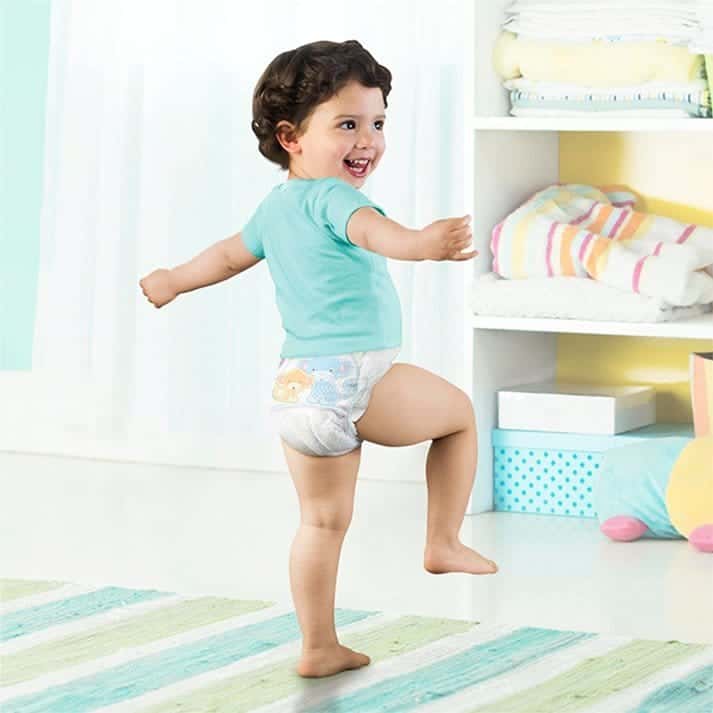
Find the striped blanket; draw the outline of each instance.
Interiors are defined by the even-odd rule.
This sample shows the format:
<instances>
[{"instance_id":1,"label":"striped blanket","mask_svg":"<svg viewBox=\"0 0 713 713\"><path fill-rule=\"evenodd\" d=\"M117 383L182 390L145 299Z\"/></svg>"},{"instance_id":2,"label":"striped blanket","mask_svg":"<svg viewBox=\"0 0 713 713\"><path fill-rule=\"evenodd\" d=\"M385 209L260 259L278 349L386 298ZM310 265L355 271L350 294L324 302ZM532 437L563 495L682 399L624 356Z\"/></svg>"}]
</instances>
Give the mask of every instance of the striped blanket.
<instances>
[{"instance_id":1,"label":"striped blanket","mask_svg":"<svg viewBox=\"0 0 713 713\"><path fill-rule=\"evenodd\" d=\"M612 287L661 299L672 307L713 303L713 229L695 224L684 224L669 218L634 210L635 196L617 187L596 187L578 184L556 184L539 191L497 225L492 232L493 272L511 280L538 277L569 276L596 279Z\"/></svg>"},{"instance_id":2,"label":"striped blanket","mask_svg":"<svg viewBox=\"0 0 713 713\"><path fill-rule=\"evenodd\" d=\"M344 644L369 653L373 662L365 668L322 680L301 680L293 670L301 643L297 620L290 607L215 597L186 597L165 592L107 587L96 588L55 582L0 580L2 599L2 642L0 708L4 713L132 713L243 713L248 711L318 713L381 713L415 711L422 713L653 713L705 713L713 709L713 646L523 626L481 625L477 622L340 609L334 618Z\"/></svg>"}]
</instances>

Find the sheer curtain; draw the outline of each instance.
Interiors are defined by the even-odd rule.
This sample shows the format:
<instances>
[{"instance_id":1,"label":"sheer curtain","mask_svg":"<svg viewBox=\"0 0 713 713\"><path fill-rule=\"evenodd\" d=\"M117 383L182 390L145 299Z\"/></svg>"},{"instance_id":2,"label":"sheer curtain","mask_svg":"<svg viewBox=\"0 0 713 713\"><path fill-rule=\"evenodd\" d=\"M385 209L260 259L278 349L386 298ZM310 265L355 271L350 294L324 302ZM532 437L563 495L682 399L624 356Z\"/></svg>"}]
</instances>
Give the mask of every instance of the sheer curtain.
<instances>
[{"instance_id":1,"label":"sheer curtain","mask_svg":"<svg viewBox=\"0 0 713 713\"><path fill-rule=\"evenodd\" d=\"M386 124L387 149L379 169L363 189L393 218L414 227L468 210L463 190L463 29L458 1L363 0L359 4L301 0L245 4L224 0L123 0L62 0L53 4L46 130L46 162L33 375L42 381L42 403L33 409L32 425L38 451L43 433L78 442L74 451L120 453L131 459L284 470L284 460L268 417L269 398L283 336L267 266L263 263L236 278L183 296L159 311L148 304L138 288L138 279L155 267L176 265L241 228L264 195L285 176L260 155L250 127L252 90L261 71L277 53L311 41L357 39L394 73ZM464 310L463 273L472 263L388 262L402 302L405 341L398 361L409 361L455 381L461 378Z\"/></svg>"}]
</instances>

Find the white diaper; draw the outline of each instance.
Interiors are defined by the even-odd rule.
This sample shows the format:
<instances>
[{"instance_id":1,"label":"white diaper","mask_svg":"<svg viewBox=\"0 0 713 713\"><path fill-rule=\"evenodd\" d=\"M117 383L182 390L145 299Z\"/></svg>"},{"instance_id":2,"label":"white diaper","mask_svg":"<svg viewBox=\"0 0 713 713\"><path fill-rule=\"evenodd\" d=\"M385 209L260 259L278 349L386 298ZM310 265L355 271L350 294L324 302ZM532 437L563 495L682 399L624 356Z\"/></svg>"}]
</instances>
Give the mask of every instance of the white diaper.
<instances>
[{"instance_id":1,"label":"white diaper","mask_svg":"<svg viewBox=\"0 0 713 713\"><path fill-rule=\"evenodd\" d=\"M271 414L281 437L289 446L307 455L320 456L337 456L345 454L360 446L362 441L354 424L366 410L373 387L386 374L401 349L397 347L381 350L365 351L333 356L301 357L283 359L280 364L272 393Z\"/></svg>"}]
</instances>

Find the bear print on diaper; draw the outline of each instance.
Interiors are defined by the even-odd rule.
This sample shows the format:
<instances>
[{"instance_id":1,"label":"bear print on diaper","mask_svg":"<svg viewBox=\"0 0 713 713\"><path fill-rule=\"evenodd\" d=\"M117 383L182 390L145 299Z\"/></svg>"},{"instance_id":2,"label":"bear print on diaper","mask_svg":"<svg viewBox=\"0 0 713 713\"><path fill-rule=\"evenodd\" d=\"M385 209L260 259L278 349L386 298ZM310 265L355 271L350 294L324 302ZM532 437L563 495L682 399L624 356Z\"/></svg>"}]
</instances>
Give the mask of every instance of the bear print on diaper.
<instances>
[{"instance_id":1,"label":"bear print on diaper","mask_svg":"<svg viewBox=\"0 0 713 713\"><path fill-rule=\"evenodd\" d=\"M350 357L338 357L326 356L301 360L298 364L298 368L310 375L314 381L305 402L325 406L334 406L341 400L349 397L356 392L358 384L356 376L357 372L354 360Z\"/></svg>"},{"instance_id":2,"label":"bear print on diaper","mask_svg":"<svg viewBox=\"0 0 713 713\"><path fill-rule=\"evenodd\" d=\"M301 369L294 368L282 373L277 376L273 389L272 395L275 400L286 403L296 403L300 400L300 395L314 383L314 378Z\"/></svg>"}]
</instances>

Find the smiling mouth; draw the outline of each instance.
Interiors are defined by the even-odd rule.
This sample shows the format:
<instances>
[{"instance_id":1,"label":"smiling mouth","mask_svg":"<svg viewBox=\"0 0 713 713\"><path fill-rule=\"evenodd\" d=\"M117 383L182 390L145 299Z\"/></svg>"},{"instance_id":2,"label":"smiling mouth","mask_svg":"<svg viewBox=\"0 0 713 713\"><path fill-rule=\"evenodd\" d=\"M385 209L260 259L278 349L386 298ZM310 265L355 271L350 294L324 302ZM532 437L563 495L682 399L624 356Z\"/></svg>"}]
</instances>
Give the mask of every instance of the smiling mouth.
<instances>
[{"instance_id":1,"label":"smiling mouth","mask_svg":"<svg viewBox=\"0 0 713 713\"><path fill-rule=\"evenodd\" d=\"M345 159L344 164L348 172L355 177L360 178L365 176L370 166L371 160L367 159L355 159L353 160Z\"/></svg>"}]
</instances>

